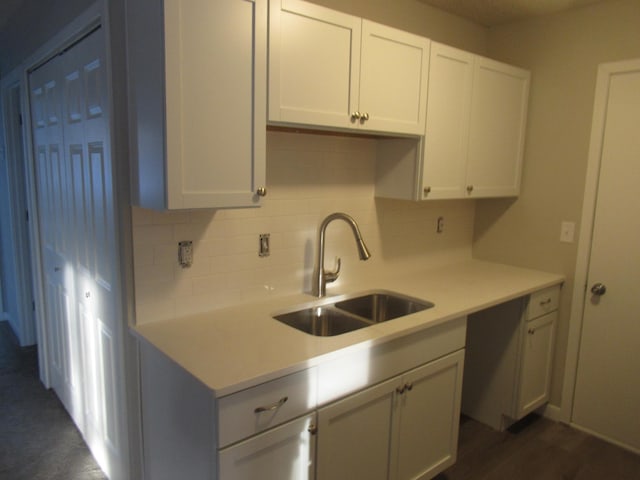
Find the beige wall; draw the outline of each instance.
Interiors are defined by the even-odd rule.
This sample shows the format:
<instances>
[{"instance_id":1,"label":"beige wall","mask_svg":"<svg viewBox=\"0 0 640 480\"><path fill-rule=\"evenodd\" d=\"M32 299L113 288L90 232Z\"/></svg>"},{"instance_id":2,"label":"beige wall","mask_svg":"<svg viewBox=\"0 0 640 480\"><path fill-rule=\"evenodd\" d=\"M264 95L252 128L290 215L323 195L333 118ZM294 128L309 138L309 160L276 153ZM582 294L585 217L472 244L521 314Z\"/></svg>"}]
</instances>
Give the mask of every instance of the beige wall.
<instances>
[{"instance_id":1,"label":"beige wall","mask_svg":"<svg viewBox=\"0 0 640 480\"><path fill-rule=\"evenodd\" d=\"M414 0L310 0L311 2L353 15L361 17L430 38L430 39L472 52L482 54L486 53L487 29L481 26Z\"/></svg>"},{"instance_id":2,"label":"beige wall","mask_svg":"<svg viewBox=\"0 0 640 480\"><path fill-rule=\"evenodd\" d=\"M473 257L566 274L568 280L565 285L559 323L552 391L552 404L560 405L577 244L559 243L560 225L562 220L575 221L578 233L583 197L597 68L599 63L640 57L640 0L620 0L600 4L569 12L518 23L489 30L488 55L532 70L532 78L521 196L516 201L506 200L479 201L476 206Z\"/></svg>"}]
</instances>

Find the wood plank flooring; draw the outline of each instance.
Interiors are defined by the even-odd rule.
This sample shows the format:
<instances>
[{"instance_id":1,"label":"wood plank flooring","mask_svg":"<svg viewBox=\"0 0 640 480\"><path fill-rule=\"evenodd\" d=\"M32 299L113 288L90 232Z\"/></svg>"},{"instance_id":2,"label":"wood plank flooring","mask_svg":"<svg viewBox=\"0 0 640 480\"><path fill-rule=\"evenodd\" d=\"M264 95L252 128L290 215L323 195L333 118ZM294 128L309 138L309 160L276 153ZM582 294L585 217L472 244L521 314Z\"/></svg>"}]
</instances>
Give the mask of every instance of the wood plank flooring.
<instances>
[{"instance_id":1,"label":"wood plank flooring","mask_svg":"<svg viewBox=\"0 0 640 480\"><path fill-rule=\"evenodd\" d=\"M465 417L461 419L458 460L456 464L435 478L437 480L640 480L640 456L567 426L532 414L506 432L498 432L480 423Z\"/></svg>"},{"instance_id":2,"label":"wood plank flooring","mask_svg":"<svg viewBox=\"0 0 640 480\"><path fill-rule=\"evenodd\" d=\"M70 417L53 391L45 389L39 380L37 351L35 347L19 348L7 322L3 321L0 324L0 480L106 480L106 476L99 468Z\"/></svg>"}]
</instances>

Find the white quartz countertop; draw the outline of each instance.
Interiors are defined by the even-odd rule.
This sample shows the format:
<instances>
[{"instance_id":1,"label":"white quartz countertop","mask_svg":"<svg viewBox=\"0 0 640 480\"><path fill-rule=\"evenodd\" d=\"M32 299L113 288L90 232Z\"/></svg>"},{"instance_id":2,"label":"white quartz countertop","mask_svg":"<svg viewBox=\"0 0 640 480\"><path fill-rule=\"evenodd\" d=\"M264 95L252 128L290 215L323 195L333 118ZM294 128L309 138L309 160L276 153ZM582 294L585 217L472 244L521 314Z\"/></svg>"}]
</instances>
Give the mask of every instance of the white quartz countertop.
<instances>
[{"instance_id":1,"label":"white quartz countertop","mask_svg":"<svg viewBox=\"0 0 640 480\"><path fill-rule=\"evenodd\" d=\"M297 330L273 319L272 314L319 300L313 296L305 294L282 296L187 317L139 325L131 329L140 340L151 344L202 382L219 397L313 366L351 349L365 348L461 317L562 282L565 278L561 275L479 261L468 261L462 263L431 269L407 275L395 275L384 278L372 278L352 286L328 287L328 297L375 289L384 289L434 302L435 306L427 310L344 334L331 337L316 337Z\"/></svg>"}]
</instances>

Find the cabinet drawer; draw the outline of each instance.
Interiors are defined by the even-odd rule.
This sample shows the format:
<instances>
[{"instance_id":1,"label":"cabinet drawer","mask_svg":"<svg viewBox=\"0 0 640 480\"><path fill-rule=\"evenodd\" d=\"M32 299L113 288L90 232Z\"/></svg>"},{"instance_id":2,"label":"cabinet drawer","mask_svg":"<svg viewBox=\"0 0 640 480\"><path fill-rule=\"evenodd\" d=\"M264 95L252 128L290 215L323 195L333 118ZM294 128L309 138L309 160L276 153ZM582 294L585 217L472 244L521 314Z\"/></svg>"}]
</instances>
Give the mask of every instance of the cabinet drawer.
<instances>
[{"instance_id":1,"label":"cabinet drawer","mask_svg":"<svg viewBox=\"0 0 640 480\"><path fill-rule=\"evenodd\" d=\"M307 369L225 397L220 398L218 406L218 436L220 448L275 426L315 408L315 369Z\"/></svg>"},{"instance_id":2,"label":"cabinet drawer","mask_svg":"<svg viewBox=\"0 0 640 480\"><path fill-rule=\"evenodd\" d=\"M533 293L531 294L527 308L526 315L526 320L531 320L547 313L558 309L560 293L560 285L556 285Z\"/></svg>"}]
</instances>

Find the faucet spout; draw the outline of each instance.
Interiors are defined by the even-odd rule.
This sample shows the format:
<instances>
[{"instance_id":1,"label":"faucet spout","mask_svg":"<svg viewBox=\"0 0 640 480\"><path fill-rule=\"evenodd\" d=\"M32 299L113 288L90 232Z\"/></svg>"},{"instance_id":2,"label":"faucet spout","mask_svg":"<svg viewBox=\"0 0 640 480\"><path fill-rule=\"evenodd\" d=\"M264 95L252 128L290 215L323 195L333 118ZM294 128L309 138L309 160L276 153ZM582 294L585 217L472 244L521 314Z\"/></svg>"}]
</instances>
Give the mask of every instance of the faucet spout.
<instances>
[{"instance_id":1,"label":"faucet spout","mask_svg":"<svg viewBox=\"0 0 640 480\"><path fill-rule=\"evenodd\" d=\"M326 293L326 284L334 281L338 278L340 267L340 259L338 259L338 265L335 271L326 271L324 268L324 250L326 230L327 226L334 220L339 219L345 221L350 227L354 236L360 260L368 260L371 255L363 239L356 221L350 216L344 213L338 212L328 215L322 222L319 229L317 258L314 276L313 294L318 297L323 297Z\"/></svg>"}]
</instances>

